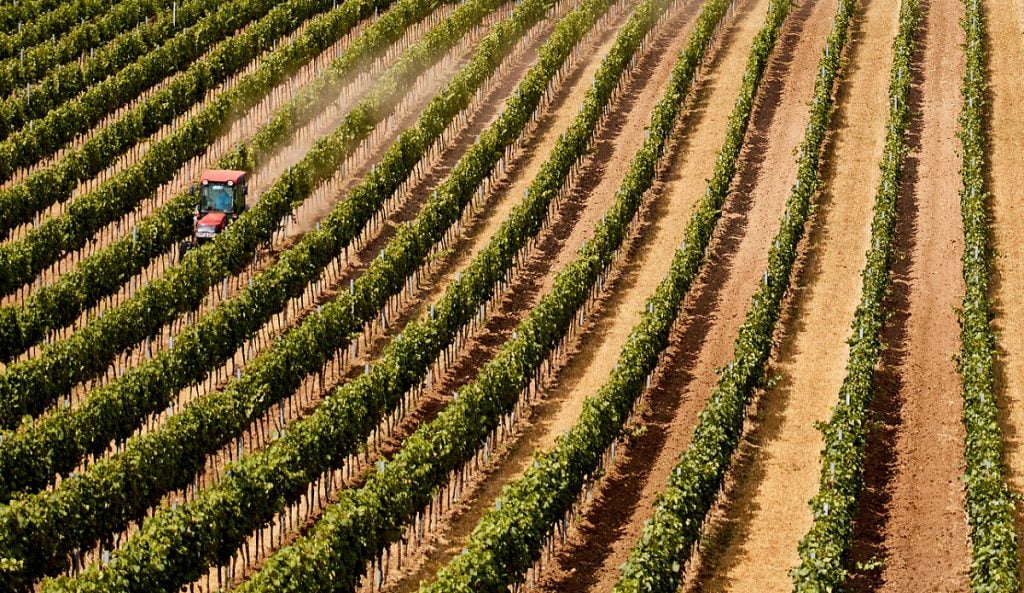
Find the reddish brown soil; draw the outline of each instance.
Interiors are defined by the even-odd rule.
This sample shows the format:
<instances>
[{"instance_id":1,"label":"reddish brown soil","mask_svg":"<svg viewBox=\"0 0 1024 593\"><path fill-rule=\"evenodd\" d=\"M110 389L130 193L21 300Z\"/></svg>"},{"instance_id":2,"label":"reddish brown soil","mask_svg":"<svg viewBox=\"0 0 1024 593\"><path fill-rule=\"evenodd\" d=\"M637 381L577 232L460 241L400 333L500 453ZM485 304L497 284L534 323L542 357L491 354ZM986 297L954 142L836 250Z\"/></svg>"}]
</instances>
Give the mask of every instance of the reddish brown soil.
<instances>
[{"instance_id":1,"label":"reddish brown soil","mask_svg":"<svg viewBox=\"0 0 1024 593\"><path fill-rule=\"evenodd\" d=\"M571 124L576 115L603 57L612 46L618 28L629 16L629 9L620 9L612 21L612 25L586 47L587 57L574 66L562 89L519 154L511 164L505 176L494 185L494 189L462 232L463 236L451 246L445 262L446 272L434 275L430 280L432 285L425 290L421 299L420 312L440 298L451 281L469 266L476 255L485 248L513 208L522 201L524 195L561 135Z\"/></svg>"},{"instance_id":2,"label":"reddish brown soil","mask_svg":"<svg viewBox=\"0 0 1024 593\"><path fill-rule=\"evenodd\" d=\"M552 432L557 435L574 424L579 415L585 398L595 393L607 379L630 332L639 320L647 299L667 272L683 229L703 193L704 181L712 173L715 153L725 134L726 122L739 88L743 66L752 40L764 17L768 2L756 0L739 2L712 63L696 89L695 104L683 125L685 144L680 144L681 158L673 171L671 184L652 198L636 248L620 262L623 278L607 290L610 295L605 309L589 329L579 351L569 362L548 395L552 401L563 401L552 423L561 430ZM591 198L614 194L625 171L624 159L615 159L615 164L622 169L617 175L607 176L591 193ZM619 142L639 147L643 137L638 125L633 136L625 136ZM665 67L666 78L672 64ZM651 99L660 96L660 88ZM647 121L648 111L641 120Z\"/></svg>"},{"instance_id":3,"label":"reddish brown soil","mask_svg":"<svg viewBox=\"0 0 1024 593\"><path fill-rule=\"evenodd\" d=\"M625 446L623 457L597 491L595 501L541 588L548 591L610 590L618 576L618 569L641 531L652 504L689 439L697 415L714 385L714 370L726 362L732 353L732 343L757 280L766 263L767 251L795 174L794 150L800 141L808 117L806 105L812 91L815 69L793 67L816 58L828 29L833 8L825 3L806 2L794 8L768 72L742 160L738 192L729 198L708 264L686 304L680 326L675 330L665 365L661 368L648 397L649 410L644 414L641 431ZM671 175L659 188L666 193L699 193L697 185L686 186L687 178ZM667 169L675 170L680 166L673 162Z\"/></svg>"},{"instance_id":4,"label":"reddish brown soil","mask_svg":"<svg viewBox=\"0 0 1024 593\"><path fill-rule=\"evenodd\" d=\"M688 589L695 591L790 591L792 586L787 570L797 562L797 543L812 523L807 501L817 492L821 439L814 423L827 419L838 394L847 359L849 323L860 295L860 274L869 240L869 224L884 137L887 75L891 61L891 43L896 30L897 4L872 1L862 4L863 13L854 30L846 77L840 89L840 109L834 120L835 135L823 192L808 237L808 253L798 276L784 323L780 347L769 375L776 379L774 385L758 398L731 474L725 502L716 512Z\"/></svg>"},{"instance_id":5,"label":"reddish brown soil","mask_svg":"<svg viewBox=\"0 0 1024 593\"><path fill-rule=\"evenodd\" d=\"M1024 367L1024 244L1021 240L1021 231L1024 227L1024 202L1021 197L1024 186L1024 100L1024 78L1020 73L1024 61L1024 6L1016 0L988 0L982 5L986 8L989 37L989 80L991 96L991 117L987 131L990 142L991 174L991 238L995 252L992 291L999 356L997 364L997 400L1002 410L1002 426L1009 483L1012 490L1018 494L1024 493ZM1024 533L1024 497L1017 502L1018 535ZM1024 549L1020 548L1024 561Z\"/></svg>"},{"instance_id":6,"label":"reddish brown soil","mask_svg":"<svg viewBox=\"0 0 1024 593\"><path fill-rule=\"evenodd\" d=\"M959 328L956 310L964 295L960 258L963 244L959 202L959 159L956 136L964 62L962 29L963 5L956 0L926 0L920 4L924 15L911 100L918 117L911 123L910 145L898 207L897 242L890 293L885 307L892 313L883 335L884 351L873 412L880 424L870 438L863 505L856 521L854 566L861 565L852 575L851 589L858 591L925 591L944 592L967 591L970 551L962 483L964 434L961 419L961 385L954 358L959 348Z\"/></svg>"}]
</instances>

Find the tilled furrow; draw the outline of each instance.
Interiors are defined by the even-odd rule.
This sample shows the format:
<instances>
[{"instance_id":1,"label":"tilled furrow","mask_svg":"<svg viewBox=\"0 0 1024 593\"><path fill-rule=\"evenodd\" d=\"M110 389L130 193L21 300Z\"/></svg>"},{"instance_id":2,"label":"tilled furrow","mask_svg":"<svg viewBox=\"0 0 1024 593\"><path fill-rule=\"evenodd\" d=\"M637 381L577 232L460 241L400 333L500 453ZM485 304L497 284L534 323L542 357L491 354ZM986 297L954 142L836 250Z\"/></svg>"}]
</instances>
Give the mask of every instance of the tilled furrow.
<instances>
[{"instance_id":1,"label":"tilled furrow","mask_svg":"<svg viewBox=\"0 0 1024 593\"><path fill-rule=\"evenodd\" d=\"M816 423L828 421L846 371L849 324L860 298L861 275L870 241L870 228L886 132L888 74L892 61L892 45L897 29L898 5L867 0L860 5L847 53L847 67L837 95L837 110L831 118L834 137L822 160L825 170L821 191L803 244L799 270L795 273L779 325L777 345L765 374L767 388L755 395L744 432L728 474L724 496L713 511L686 590L708 592L756 590L788 593L794 587L788 570L798 563L798 543L810 528L813 517L807 501L818 492L822 439Z\"/></svg>"},{"instance_id":2,"label":"tilled furrow","mask_svg":"<svg viewBox=\"0 0 1024 593\"><path fill-rule=\"evenodd\" d=\"M705 267L685 301L663 362L657 369L632 435L627 438L620 457L594 491L594 501L584 507L582 520L570 532L568 541L536 588L543 591L583 590L610 591L619 576L619 569L639 537L657 498L689 440L698 416L715 385L716 371L733 356L733 344L749 301L767 264L767 254L796 174L795 152L809 117L807 106L814 86L815 69L801 66L817 61L835 9L828 3L805 1L794 7L767 72L747 136L738 171ZM666 168L669 173L654 188L669 200L699 195L698 187L690 178L687 151L681 149Z\"/></svg>"}]
</instances>

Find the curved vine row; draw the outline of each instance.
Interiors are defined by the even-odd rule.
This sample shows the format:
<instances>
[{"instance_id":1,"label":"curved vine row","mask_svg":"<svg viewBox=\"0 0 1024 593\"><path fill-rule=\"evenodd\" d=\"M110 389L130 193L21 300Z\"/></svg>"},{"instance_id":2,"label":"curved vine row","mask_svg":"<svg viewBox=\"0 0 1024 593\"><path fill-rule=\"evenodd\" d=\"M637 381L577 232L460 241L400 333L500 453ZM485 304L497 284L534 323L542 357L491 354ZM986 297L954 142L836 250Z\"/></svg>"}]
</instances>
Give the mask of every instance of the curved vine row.
<instances>
[{"instance_id":1,"label":"curved vine row","mask_svg":"<svg viewBox=\"0 0 1024 593\"><path fill-rule=\"evenodd\" d=\"M126 439L147 415L165 409L180 390L201 379L231 356L291 299L299 295L323 272L325 266L347 247L381 205L407 177L442 131L469 102L512 45L542 13L531 3L482 42L475 58L454 77L440 96L429 103L416 126L392 146L365 181L358 186L325 219L317 230L307 233L299 244L281 254L278 261L253 279L252 284L235 297L224 302L178 336L175 345L92 393L77 410L58 410L10 435L0 445L1 498L21 490L35 490L46 486L55 473L70 471L85 455L103 452L111 440ZM494 2L475 1L453 13L453 18L470 24ZM436 39L451 39L459 31L439 26L427 35ZM332 344L348 334L316 336L317 343ZM286 337L279 347L289 352L291 342L302 343L302 338ZM359 323L377 310L368 306L359 308ZM268 377L269 384L276 384L274 393L283 395L277 378ZM395 9L412 8L415 0L404 0ZM257 368L275 353L255 358ZM305 357L281 363L285 366L299 365Z\"/></svg>"},{"instance_id":2,"label":"curved vine row","mask_svg":"<svg viewBox=\"0 0 1024 593\"><path fill-rule=\"evenodd\" d=\"M344 346L364 320L372 318L385 298L402 287L405 277L423 261L432 245L458 220L462 208L475 193L489 161L491 167L517 137L510 125L525 126L530 116L521 112L523 97L504 120L499 132L491 128L489 137L501 137L502 144L495 154L493 144L476 150L449 180L446 186L412 224L404 226L372 269L361 277L354 294L344 293L307 319L267 353L251 363L244 374L225 389L185 407L157 431L132 440L122 454L99 461L82 474L64 481L59 489L12 502L0 512L0 556L23 559L16 578L59 570L65 553L142 515L162 494L189 483L204 461L206 453L228 442L274 402L292 393L303 375L317 370L338 346ZM371 214L376 206L351 193L318 229L307 234L288 262L293 269L312 270L323 257L328 261L353 237L353 208L367 208ZM240 320L265 299L277 296L267 290L253 290L227 311ZM517 18L525 21L512 27L526 29L525 23L542 17L548 4L540 1L520 10ZM422 127L405 132L413 143L427 130L439 135L444 126L431 130L438 122L436 109ZM377 186L392 183L391 178L378 176L362 188L371 197ZM534 88L539 74L529 79L529 100L538 101L545 87ZM392 150L395 165L412 167L402 162L406 155ZM481 45L482 50L493 55L502 44ZM473 76L487 76L480 62L474 65ZM560 63L547 64L544 73L552 77ZM231 327L233 319L224 315L217 327ZM438 36L454 43L451 29ZM158 383L132 385L137 388L163 387ZM471 97L476 87L458 90ZM122 493L105 492L109 487Z\"/></svg>"},{"instance_id":3,"label":"curved vine row","mask_svg":"<svg viewBox=\"0 0 1024 593\"><path fill-rule=\"evenodd\" d=\"M616 593L675 593L680 583L683 569L707 515L719 492L730 459L739 439L746 406L770 353L773 335L787 289L813 196L820 185L819 161L833 106L833 94L840 78L842 53L848 38L849 22L856 0L844 0L840 3L820 63L810 110L810 120L799 152L797 181L787 202L780 228L770 248L766 276L760 282L737 338L733 360L721 370L718 382L707 405L701 413L688 449L683 453L657 503L652 517L644 526L643 534L632 549L614 589Z\"/></svg>"},{"instance_id":4,"label":"curved vine row","mask_svg":"<svg viewBox=\"0 0 1024 593\"><path fill-rule=\"evenodd\" d=\"M56 162L32 173L26 180L0 192L0 209L3 232L8 232L52 204L69 198L77 185L104 170L124 152L198 103L206 101L204 108L191 119L210 118L205 124L219 131L226 122L210 117L233 115L240 98L232 90L206 102L207 93L274 46L277 39L294 31L303 21L329 9L334 1L322 0L232 0L210 16L126 68L0 142L0 180L8 180L15 171L59 150L66 142L87 131L102 118L169 74L187 68L164 87ZM176 146L188 130L183 125L162 140L153 142L148 153L126 170L109 179L93 191L74 199L63 214L46 220L18 240L0 244L0 269L8 272L0 277L0 292L7 294L28 282L64 254L79 248L99 229L135 208L139 203L189 159L203 152L210 142L196 137L188 144ZM138 174L146 175L147 183L127 183ZM217 44L207 58L197 61L213 44Z\"/></svg>"},{"instance_id":5,"label":"curved vine row","mask_svg":"<svg viewBox=\"0 0 1024 593\"><path fill-rule=\"evenodd\" d=\"M1019 591L1018 542L1014 517L1014 497L1007 485L1000 417L995 388L996 337L991 325L992 312L989 294L990 263L992 252L988 230L990 193L986 180L989 165L986 155L986 126L989 120L986 77L987 72L986 19L982 0L965 0L966 69L962 83L963 106L961 111L959 136L962 148L962 174L961 208L964 231L963 273L966 289L961 315L961 351L959 355L959 368L963 381L963 422L966 429L965 471L966 507L972 541L971 588L977 593L1009 593Z\"/></svg>"},{"instance_id":6,"label":"curved vine row","mask_svg":"<svg viewBox=\"0 0 1024 593\"><path fill-rule=\"evenodd\" d=\"M53 6L48 3L38 3L36 7L21 11L17 18L16 31L11 30L0 36L0 59L17 56L21 49L31 47L63 33L82 21L90 19L119 4L122 0L74 0L74 1ZM7 14L16 13L12 11Z\"/></svg>"},{"instance_id":7,"label":"curved vine row","mask_svg":"<svg viewBox=\"0 0 1024 593\"><path fill-rule=\"evenodd\" d=\"M664 349L668 346L670 332L678 316L679 307L702 266L710 240L735 173L755 99L778 34L790 8L790 0L775 0L769 7L765 22L753 43L740 90L707 192L686 228L684 244L676 251L669 272L649 299L640 321L634 326L609 379L595 395L586 399L578 422L548 451L536 455L534 464L521 477L504 488L495 509L490 511L477 523L462 553L439 571L434 582L419 589L424 593L467 591L503 593L520 580L536 560L555 523L568 513L586 483L597 474L606 451L619 437ZM652 118L651 135L633 160L624 189L641 195L649 189L661 147L653 151L650 146L664 146L682 107L677 99L677 89L670 87L667 98L659 103ZM716 0L706 4L698 20L697 29L675 71L693 70L701 45L705 45L730 2Z\"/></svg>"},{"instance_id":8,"label":"curved vine row","mask_svg":"<svg viewBox=\"0 0 1024 593\"><path fill-rule=\"evenodd\" d=\"M141 565L150 577L175 580L159 582L172 588L197 576L205 565L238 546L238 540L273 515L283 496L303 491L309 472L319 473L324 464L336 463L363 442L383 411L375 415L371 402L359 403L358 399L375 399L376 393L363 393L365 382L343 389L344 396L332 396L308 418L300 421L265 451L247 458L254 474L236 467L213 488L199 492L199 499L171 512L162 512L146 521L141 534L119 550L104 571L96 569L80 576L86 582L105 582L126 568L134 575ZM381 292L381 278L391 272L401 281L407 274L387 271L401 266L414 267L416 261L402 262L403 256L422 262L430 246L455 222L486 174L491 170L529 121L547 86L545 81L554 78L574 43L601 15L593 10L600 0L591 0L590 5L565 17L541 52L539 63L524 80L496 124L483 133L487 139L474 146L414 223L403 227L375 268L359 279L353 296L345 293L287 336L306 331L305 337L293 346L274 349L280 354L256 372L275 372L279 382L286 381L285 394L295 389L295 376L318 369L300 367L307 357L325 358L317 338L337 340L336 334L346 336L358 327L336 327L364 307L362 303ZM218 407L201 414L192 414L191 423L204 422L195 432L200 438L221 427L211 427L209 422L222 423L224 413L237 421L245 412L253 395L242 390L250 373L222 394ZM526 18L519 28L542 17L551 3L547 0L523 1L517 8L517 18ZM179 528L199 516L217 517L217 528L194 534ZM431 344L402 337L393 343L410 354ZM249 478L257 474L260 486L275 489L269 499L250 490ZM189 450L181 458L186 464L203 453L191 449L192 441L186 440ZM457 316L475 316L477 307L465 312L460 303L451 313ZM391 367L380 370L399 379L408 371ZM188 416L197 405L191 405L168 422ZM175 541L174 546L155 548L150 541ZM72 586L70 581L56 580L54 587ZM488 53L496 49L493 44L480 44ZM175 567L171 575L157 567ZM277 382L259 389L277 389ZM308 331L320 331L322 337Z\"/></svg>"},{"instance_id":9,"label":"curved vine row","mask_svg":"<svg viewBox=\"0 0 1024 593\"><path fill-rule=\"evenodd\" d=\"M847 577L845 564L853 539L853 523L863 482L865 449L870 429L870 406L874 393L874 373L881 354L881 332L885 317L883 302L889 283L900 183L907 146L907 131L911 118L909 95L912 82L912 64L917 47L915 36L921 17L918 0L901 0L898 32L893 45L893 60L889 88L890 107L884 151L880 165L882 174L876 194L871 229L871 244L862 274L862 294L851 325L850 347L845 376L839 392L839 400L828 423L823 427L824 447L821 458L819 492L809 501L814 521L799 545L799 565L792 570L795 593L824 593L840 589Z\"/></svg>"},{"instance_id":10,"label":"curved vine row","mask_svg":"<svg viewBox=\"0 0 1024 593\"><path fill-rule=\"evenodd\" d=\"M118 290L156 257L165 253L191 233L194 197L184 190L141 221L130 236L122 238L84 259L50 285L41 287L21 305L0 308L0 360L10 360L42 339L49 332L74 322L82 312ZM327 93L343 84L352 73L354 67L399 38L410 24L423 18L443 0L400 0L356 38L349 47L273 115L253 136L218 162L218 167L254 170L274 154L295 132L315 116ZM338 8L312 23L301 37L268 56L256 71L239 83L239 88L251 87L245 95L261 96L333 43L362 19L390 4L392 0L349 0ZM233 266L209 281L211 286L231 272L236 274L248 262L256 245L269 238L279 219L266 219L258 238L236 246L227 259ZM180 296L173 296L156 309L149 309L151 320L146 331L153 332L177 314L195 308L198 300L180 301ZM109 350L106 359L127 346L122 341L116 350ZM145 335L135 334L135 342Z\"/></svg>"},{"instance_id":11,"label":"curved vine row","mask_svg":"<svg viewBox=\"0 0 1024 593\"><path fill-rule=\"evenodd\" d=\"M0 141L31 121L43 117L53 108L74 97L90 85L94 85L128 66L217 9L227 0L215 0L211 2L187 1L172 11L165 11L151 23L143 23L142 18L165 8L167 0L131 0L120 4L100 21L84 23L59 39L34 47L18 58L10 58L0 63L0 95L5 97L0 106ZM82 64L78 60L86 49L91 52ZM107 37L115 37L108 43L104 43Z\"/></svg>"}]
</instances>

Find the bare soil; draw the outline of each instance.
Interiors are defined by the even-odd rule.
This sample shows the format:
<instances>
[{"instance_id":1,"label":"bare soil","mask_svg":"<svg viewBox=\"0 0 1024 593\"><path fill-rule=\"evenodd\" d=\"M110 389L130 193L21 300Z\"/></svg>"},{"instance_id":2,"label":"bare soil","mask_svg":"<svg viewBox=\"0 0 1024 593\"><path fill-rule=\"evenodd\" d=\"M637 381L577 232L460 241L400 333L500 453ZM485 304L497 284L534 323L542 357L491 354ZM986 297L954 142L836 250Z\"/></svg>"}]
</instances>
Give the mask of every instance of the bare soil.
<instances>
[{"instance_id":1,"label":"bare soil","mask_svg":"<svg viewBox=\"0 0 1024 593\"><path fill-rule=\"evenodd\" d=\"M875 190L879 177L878 163L883 150L887 79L891 61L891 44L895 34L898 4L871 0L862 4L853 32L845 80L840 87L839 110L833 118L834 142L826 159L825 190L819 199L807 241L807 249L782 325L782 337L776 360L768 374L776 381L757 401L732 472L725 502L716 513L688 590L711 592L738 591L790 591L792 586L788 571L797 561L797 545L813 520L806 502L817 492L821 438L814 423L826 420L838 395L848 355L849 324L860 296L860 272L865 260Z\"/></svg>"},{"instance_id":2,"label":"bare soil","mask_svg":"<svg viewBox=\"0 0 1024 593\"><path fill-rule=\"evenodd\" d=\"M449 246L448 253L443 254L443 272L432 275L419 300L418 312L423 313L430 304L439 300L451 282L462 272L467 269L477 254L485 248L512 210L523 200L526 190L533 181L556 144L560 135L568 129L576 115L601 61L614 42L619 26L627 20L632 6L625 9L617 8L618 13L610 19L610 25L586 45L583 51L590 55L573 65L551 104L541 116L537 126L509 166L505 175L494 183L484 203L479 206L471 219L461 230L461 236ZM501 110L496 110L494 116L495 120Z\"/></svg>"},{"instance_id":3,"label":"bare soil","mask_svg":"<svg viewBox=\"0 0 1024 593\"><path fill-rule=\"evenodd\" d=\"M995 317L993 324L997 333L997 400L1001 408L1005 458L1010 488L1018 494L1024 493L1024 387L1021 381L1024 376L1024 244L1019 236L1024 225L1024 168L1021 164L1024 152L1024 79L1021 75L1021 65L1024 61L1024 7L1016 0L990 0L985 3L989 36L989 79L991 99L991 119L987 131L989 139L991 204L991 240L996 253L993 264L992 295ZM1017 534L1024 533L1024 499L1017 499Z\"/></svg>"},{"instance_id":4,"label":"bare soil","mask_svg":"<svg viewBox=\"0 0 1024 593\"><path fill-rule=\"evenodd\" d=\"M960 256L964 247L959 202L958 116L961 108L960 87L964 66L961 2L954 0L924 0L911 102L919 116L912 121L897 222L897 250L886 308L892 314L883 333L884 352L872 414L880 423L869 439L865 490L855 528L854 570L851 580L851 590L891 592L927 591L940 592L967 591L970 550L962 481L964 433L961 417L961 383L954 359L960 344L957 313L964 291Z\"/></svg>"},{"instance_id":5,"label":"bare soil","mask_svg":"<svg viewBox=\"0 0 1024 593\"><path fill-rule=\"evenodd\" d=\"M712 172L717 149L724 137L727 119L738 91L746 57L754 35L762 22L767 6L766 0L737 2L735 12L709 68L704 71L696 91L695 100L684 123L685 145L679 145L684 155L674 170L671 186L681 191L663 191L653 197L635 249L620 262L622 278L609 289L610 297L599 318L592 321L578 352L570 361L547 396L551 401L561 401L556 417L551 420L554 436L575 424L585 398L595 393L607 379L630 332L640 319L647 299L667 272L680 239L680 235L703 192L705 181ZM615 192L629 162L615 158L613 166L620 168L617 174L606 176L590 194L592 200ZM633 135L623 137L619 143L639 147L643 139L642 127L637 126ZM648 104L653 107L664 86L659 86ZM665 69L664 77L670 72L670 62ZM641 121L646 121L649 109Z\"/></svg>"},{"instance_id":6,"label":"bare soil","mask_svg":"<svg viewBox=\"0 0 1024 593\"><path fill-rule=\"evenodd\" d=\"M817 59L835 9L827 3L806 1L795 7L785 28L767 74L748 137L734 194L729 198L705 269L685 304L681 322L674 332L665 362L654 380L640 428L624 449L622 457L596 491L595 499L542 587L543 591L610 590L624 561L650 515L652 505L689 439L698 415L715 384L715 369L729 361L735 337L756 282L766 264L767 252L795 175L796 162L793 153L801 140L808 116L807 103L813 89L815 68L799 67ZM672 174L658 189L671 195L700 192L690 179ZM668 170L677 171L677 162L670 163Z\"/></svg>"},{"instance_id":7,"label":"bare soil","mask_svg":"<svg viewBox=\"0 0 1024 593\"><path fill-rule=\"evenodd\" d=\"M614 191L624 175L633 152L643 142L644 136L634 131L643 129L653 106L660 97L674 62L671 58L682 48L698 7L695 2L687 2L675 11L634 71L633 76L614 106L614 111L604 123L593 151L587 160L580 182L567 199L571 221L562 216L554 226L555 235L545 231L537 253L530 260L527 274L528 286L516 285L503 300L502 309L509 303L520 320L550 287L557 273L576 257L577 251L592 234L595 226L614 199ZM411 591L421 580L428 579L459 551L481 516L489 509L505 484L522 475L536 451L549 447L575 420L575 415L564 414L565 399L549 393L531 410L529 419L521 425L520 434L500 453L498 462L478 479L472 490L442 527L431 546L407 563L406 574L391 586L398 591ZM547 154L539 152L520 169L525 176L518 176L504 187L509 200L519 197ZM557 135L574 117L583 93L573 89L576 101L565 104L564 118L552 134L545 134L540 140ZM600 60L615 38L609 35L586 68L583 90ZM585 350L589 329L577 341ZM503 323L506 340L515 324ZM449 392L459 387L457 381L443 387ZM488 324L499 321L497 315ZM572 348L573 357L580 348Z\"/></svg>"}]
</instances>

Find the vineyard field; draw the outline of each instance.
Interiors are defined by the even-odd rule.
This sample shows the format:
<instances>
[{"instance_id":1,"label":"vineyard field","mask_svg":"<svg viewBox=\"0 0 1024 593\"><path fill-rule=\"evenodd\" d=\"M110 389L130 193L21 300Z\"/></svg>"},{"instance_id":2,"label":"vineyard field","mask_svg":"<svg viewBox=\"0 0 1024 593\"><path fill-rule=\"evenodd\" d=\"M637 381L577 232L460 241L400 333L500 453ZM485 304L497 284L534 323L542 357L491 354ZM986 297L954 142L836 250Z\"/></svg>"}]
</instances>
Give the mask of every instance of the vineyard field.
<instances>
[{"instance_id":1,"label":"vineyard field","mask_svg":"<svg viewBox=\"0 0 1024 593\"><path fill-rule=\"evenodd\" d=\"M919 593L1020 593L1024 588L1024 280L1024 77L1024 4L1002 0L0 0L0 592L21 593Z\"/></svg>"}]
</instances>

